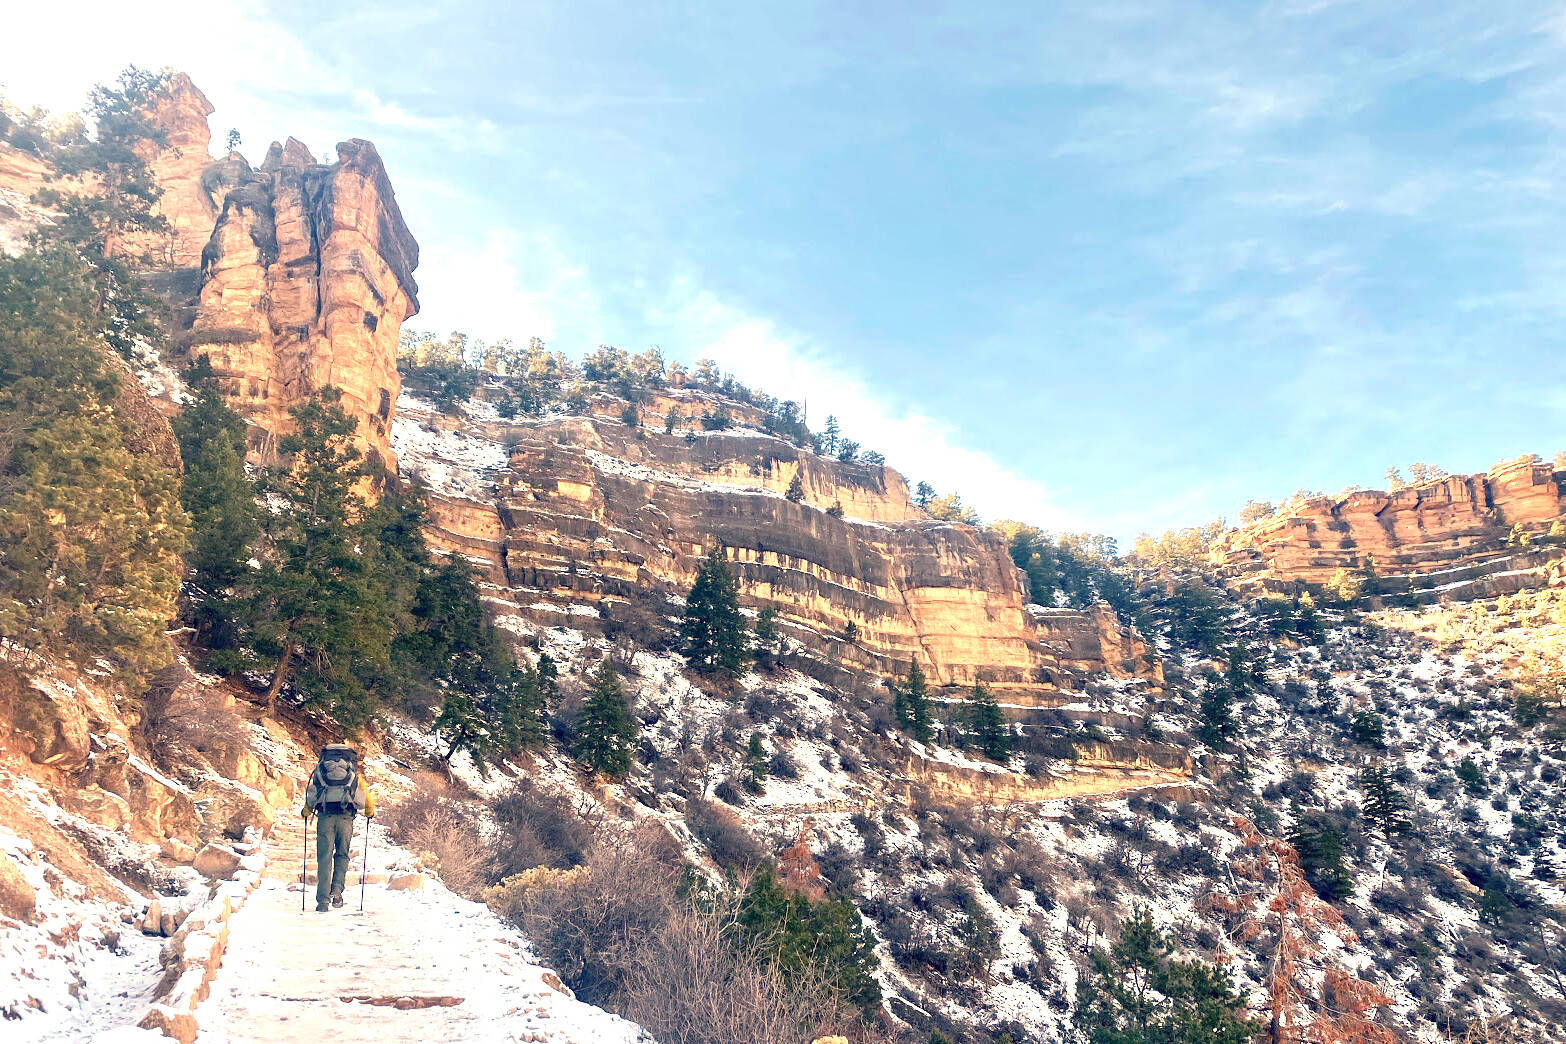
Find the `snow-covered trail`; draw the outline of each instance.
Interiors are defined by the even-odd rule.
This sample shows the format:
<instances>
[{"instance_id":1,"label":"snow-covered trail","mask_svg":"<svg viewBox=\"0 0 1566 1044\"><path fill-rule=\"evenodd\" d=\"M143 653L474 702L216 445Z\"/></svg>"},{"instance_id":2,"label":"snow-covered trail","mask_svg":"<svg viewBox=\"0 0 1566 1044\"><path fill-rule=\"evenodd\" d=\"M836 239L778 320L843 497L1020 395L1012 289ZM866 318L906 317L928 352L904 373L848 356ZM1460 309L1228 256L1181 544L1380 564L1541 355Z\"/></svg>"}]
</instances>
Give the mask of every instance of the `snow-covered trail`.
<instances>
[{"instance_id":1,"label":"snow-covered trail","mask_svg":"<svg viewBox=\"0 0 1566 1044\"><path fill-rule=\"evenodd\" d=\"M418 890L389 890L373 867L412 861L377 828L372 838L371 868L364 913L359 914L359 869L350 874L345 908L315 914L312 884L308 912L302 913L297 881L302 840L308 839L313 878L314 837L295 819L279 824L269 845L268 875L230 922L228 946L208 1000L198 1009L203 1044L272 1044L311 1040L389 1044L425 1042L554 1042L558 1044L629 1044L646 1039L634 1024L575 1000L551 984L559 979L532 962L524 939L481 904L465 901L429 878ZM362 852L362 835L356 831L356 856Z\"/></svg>"}]
</instances>

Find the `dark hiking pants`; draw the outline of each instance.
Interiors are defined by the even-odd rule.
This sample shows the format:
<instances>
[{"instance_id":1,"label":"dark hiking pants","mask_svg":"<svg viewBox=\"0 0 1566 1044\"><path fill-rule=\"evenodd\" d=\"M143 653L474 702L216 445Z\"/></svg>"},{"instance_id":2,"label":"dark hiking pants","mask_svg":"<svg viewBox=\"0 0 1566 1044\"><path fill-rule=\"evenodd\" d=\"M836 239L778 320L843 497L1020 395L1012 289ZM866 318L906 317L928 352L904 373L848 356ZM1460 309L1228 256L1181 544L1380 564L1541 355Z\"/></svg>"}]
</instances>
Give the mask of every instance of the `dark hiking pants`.
<instances>
[{"instance_id":1,"label":"dark hiking pants","mask_svg":"<svg viewBox=\"0 0 1566 1044\"><path fill-rule=\"evenodd\" d=\"M330 896L342 895L348 872L354 821L354 813L323 813L317 817L317 879L316 898L318 904L327 902Z\"/></svg>"}]
</instances>

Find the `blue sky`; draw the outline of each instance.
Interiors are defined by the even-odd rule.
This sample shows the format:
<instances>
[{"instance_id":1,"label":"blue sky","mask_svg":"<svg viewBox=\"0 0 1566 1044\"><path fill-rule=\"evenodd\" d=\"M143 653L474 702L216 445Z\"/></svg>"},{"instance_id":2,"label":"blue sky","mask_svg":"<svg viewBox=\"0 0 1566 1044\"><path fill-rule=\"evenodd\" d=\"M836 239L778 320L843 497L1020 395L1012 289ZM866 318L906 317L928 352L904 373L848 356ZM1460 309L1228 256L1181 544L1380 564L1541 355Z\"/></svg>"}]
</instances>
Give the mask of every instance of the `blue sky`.
<instances>
[{"instance_id":1,"label":"blue sky","mask_svg":"<svg viewBox=\"0 0 1566 1044\"><path fill-rule=\"evenodd\" d=\"M1565 448L1566 160L1566 12L1546 2L1210 2L743 4L361 4L338 16L317 3L177 2L155 18L114 3L82 16L84 45L7 57L3 86L12 100L69 108L126 62L186 68L215 104L214 137L237 126L252 157L291 132L320 153L349 135L377 142L423 252L420 327L523 340L534 334L573 354L604 342L690 360L709 354L754 386L808 401L813 422L838 413L846 431L915 479L960 492L985 515L1121 536L1235 516L1244 500L1379 483L1385 466L1423 460L1456 471L1481 470L1500 457ZM21 36L58 34L56 9L22 13Z\"/></svg>"}]
</instances>

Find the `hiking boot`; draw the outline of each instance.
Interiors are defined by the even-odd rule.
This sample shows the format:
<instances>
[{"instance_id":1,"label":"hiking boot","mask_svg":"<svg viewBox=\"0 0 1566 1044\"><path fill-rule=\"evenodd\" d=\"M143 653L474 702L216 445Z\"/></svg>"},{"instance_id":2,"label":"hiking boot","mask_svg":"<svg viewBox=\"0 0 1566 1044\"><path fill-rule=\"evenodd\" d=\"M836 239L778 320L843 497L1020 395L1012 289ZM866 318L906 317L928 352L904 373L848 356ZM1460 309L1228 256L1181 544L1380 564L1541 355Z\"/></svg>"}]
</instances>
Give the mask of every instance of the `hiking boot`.
<instances>
[{"instance_id":1,"label":"hiking boot","mask_svg":"<svg viewBox=\"0 0 1566 1044\"><path fill-rule=\"evenodd\" d=\"M329 908L326 902L318 902L315 908L316 912L328 912Z\"/></svg>"},{"instance_id":2,"label":"hiking boot","mask_svg":"<svg viewBox=\"0 0 1566 1044\"><path fill-rule=\"evenodd\" d=\"M330 905L335 908L341 908L344 904L344 900L341 894L337 895L333 895L330 899Z\"/></svg>"}]
</instances>

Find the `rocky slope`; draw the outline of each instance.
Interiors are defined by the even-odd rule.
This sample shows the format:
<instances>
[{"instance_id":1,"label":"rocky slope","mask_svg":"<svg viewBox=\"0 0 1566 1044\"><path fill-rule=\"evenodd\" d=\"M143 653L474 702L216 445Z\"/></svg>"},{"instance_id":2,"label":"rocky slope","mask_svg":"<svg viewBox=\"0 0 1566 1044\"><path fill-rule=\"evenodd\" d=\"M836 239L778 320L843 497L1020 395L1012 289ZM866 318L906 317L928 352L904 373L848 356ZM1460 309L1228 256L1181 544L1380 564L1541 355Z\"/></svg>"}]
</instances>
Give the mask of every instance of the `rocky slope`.
<instances>
[{"instance_id":1,"label":"rocky slope","mask_svg":"<svg viewBox=\"0 0 1566 1044\"><path fill-rule=\"evenodd\" d=\"M1091 676L1158 685L1158 667L1139 636L1104 606L1084 611L1031 608L1003 541L988 531L931 519L909 503L903 478L887 468L822 458L751 427L673 432L631 426L618 419L623 402L601 397L587 416L559 416L539 422L508 422L472 402L480 423L441 416L418 399L404 398L392 447L409 458L407 472L432 484L438 539L445 548L481 562L523 614L541 620L580 610L650 634L664 628L703 556L715 545L724 547L749 607L774 607L801 666L825 679L848 685L856 672L901 676L917 660L935 683L960 693L980 681L1017 706L1050 706ZM692 411L726 405L677 391L665 393ZM805 495L796 503L783 495L797 475ZM851 622L858 635L843 637Z\"/></svg>"},{"instance_id":2,"label":"rocky slope","mask_svg":"<svg viewBox=\"0 0 1566 1044\"><path fill-rule=\"evenodd\" d=\"M1292 501L1270 516L1225 534L1212 550L1212 561L1240 590L1296 592L1325 584L1340 570L1362 573L1373 582L1372 593L1413 596L1413 601L1490 596L1544 585L1559 572L1546 567L1559 555L1508 546L1514 528L1537 539L1566 516L1566 474L1532 457L1500 463L1483 474L1447 477L1390 491L1363 490L1339 498L1321 496Z\"/></svg>"}]
</instances>

